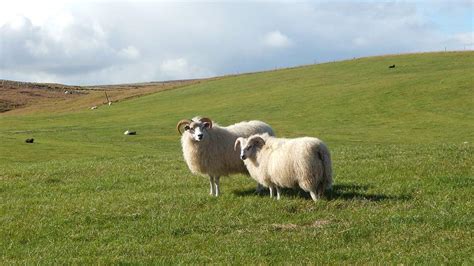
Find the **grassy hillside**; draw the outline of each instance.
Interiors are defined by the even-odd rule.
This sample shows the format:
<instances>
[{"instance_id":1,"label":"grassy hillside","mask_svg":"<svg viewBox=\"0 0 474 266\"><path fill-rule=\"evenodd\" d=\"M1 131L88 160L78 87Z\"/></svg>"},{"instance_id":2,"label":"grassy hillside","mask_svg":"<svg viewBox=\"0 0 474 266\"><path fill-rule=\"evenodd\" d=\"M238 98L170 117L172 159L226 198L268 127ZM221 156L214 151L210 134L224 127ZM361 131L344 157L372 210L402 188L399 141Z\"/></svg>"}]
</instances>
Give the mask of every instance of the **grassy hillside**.
<instances>
[{"instance_id":1,"label":"grassy hillside","mask_svg":"<svg viewBox=\"0 0 474 266\"><path fill-rule=\"evenodd\" d=\"M162 263L357 263L379 262L414 263L473 263L473 166L474 116L473 91L474 52L460 52L374 57L222 78L126 101L92 111L20 115L0 115L0 236L0 258L3 263L117 263L121 262ZM280 202L253 193L254 183L249 177L233 176L222 180L222 198L210 198L207 178L190 175L182 158L179 140L175 127L177 120L196 115L209 116L223 125L249 119L260 119L272 125L278 135L289 137L308 135L322 138L332 150L335 175L335 190L326 199L313 203L304 192L288 189ZM137 130L137 136L123 136L125 129ZM30 145L23 142L28 137L34 137L37 143ZM396 64L395 70L387 67Z\"/></svg>"}]
</instances>

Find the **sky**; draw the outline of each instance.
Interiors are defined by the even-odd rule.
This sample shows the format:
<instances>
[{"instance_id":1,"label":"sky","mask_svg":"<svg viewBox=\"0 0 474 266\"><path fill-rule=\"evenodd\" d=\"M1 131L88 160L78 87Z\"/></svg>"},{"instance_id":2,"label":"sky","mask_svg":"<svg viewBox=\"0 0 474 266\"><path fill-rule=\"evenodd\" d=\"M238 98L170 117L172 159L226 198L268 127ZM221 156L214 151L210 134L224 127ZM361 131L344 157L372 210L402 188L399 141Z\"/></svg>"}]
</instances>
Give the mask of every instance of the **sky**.
<instances>
[{"instance_id":1,"label":"sky","mask_svg":"<svg viewBox=\"0 0 474 266\"><path fill-rule=\"evenodd\" d=\"M186 1L72 0L56 1L50 0L34 1L0 1L0 79L5 79L38 82L53 82L74 85L114 84L198 78L267 70L377 55L435 51L474 50L474 2L469 0L349 1L248 1Z\"/></svg>"}]
</instances>

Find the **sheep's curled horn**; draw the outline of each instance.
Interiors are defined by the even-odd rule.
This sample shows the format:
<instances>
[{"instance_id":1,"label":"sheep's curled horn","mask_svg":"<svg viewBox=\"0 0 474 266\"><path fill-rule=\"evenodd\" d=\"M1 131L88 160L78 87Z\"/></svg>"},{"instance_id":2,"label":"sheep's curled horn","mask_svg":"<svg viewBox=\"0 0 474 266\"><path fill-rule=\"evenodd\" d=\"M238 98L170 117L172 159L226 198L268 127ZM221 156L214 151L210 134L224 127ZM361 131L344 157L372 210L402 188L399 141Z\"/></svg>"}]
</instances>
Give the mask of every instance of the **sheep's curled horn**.
<instances>
[{"instance_id":1,"label":"sheep's curled horn","mask_svg":"<svg viewBox=\"0 0 474 266\"><path fill-rule=\"evenodd\" d=\"M238 150L237 149L237 145L238 146L242 145L242 141L243 139L244 138L241 137L237 138L234 144L234 151Z\"/></svg>"},{"instance_id":2,"label":"sheep's curled horn","mask_svg":"<svg viewBox=\"0 0 474 266\"><path fill-rule=\"evenodd\" d=\"M212 127L213 124L211 119L204 117L205 118L201 118L200 121L203 123L207 123L209 124L209 128L213 128Z\"/></svg>"},{"instance_id":3,"label":"sheep's curled horn","mask_svg":"<svg viewBox=\"0 0 474 266\"><path fill-rule=\"evenodd\" d=\"M190 124L192 121L188 119L184 119L180 121L179 121L176 128L177 128L177 129L181 136L182 135L184 131L183 130L185 126Z\"/></svg>"}]
</instances>

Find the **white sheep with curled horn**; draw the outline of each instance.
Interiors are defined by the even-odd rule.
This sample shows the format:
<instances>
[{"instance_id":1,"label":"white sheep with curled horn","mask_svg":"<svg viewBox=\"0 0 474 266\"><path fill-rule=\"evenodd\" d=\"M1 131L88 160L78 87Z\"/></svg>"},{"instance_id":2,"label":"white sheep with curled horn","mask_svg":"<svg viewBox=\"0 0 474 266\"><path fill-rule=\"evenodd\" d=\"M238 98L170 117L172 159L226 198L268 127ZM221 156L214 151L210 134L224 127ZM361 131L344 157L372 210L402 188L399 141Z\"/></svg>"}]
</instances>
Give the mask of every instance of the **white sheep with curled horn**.
<instances>
[{"instance_id":1,"label":"white sheep with curled horn","mask_svg":"<svg viewBox=\"0 0 474 266\"><path fill-rule=\"evenodd\" d=\"M251 176L260 184L270 189L270 197L273 197L276 189L277 195L277 199L280 199L280 188L285 187L289 188L297 186L310 193L311 197L315 201L323 195L325 190L332 188L332 166L330 153L326 145L320 140L316 138L306 137L290 139L272 137L266 134L254 135L247 138L239 138L235 141L234 148L237 150L240 146L240 157L244 162Z\"/></svg>"},{"instance_id":2,"label":"white sheep with curled horn","mask_svg":"<svg viewBox=\"0 0 474 266\"><path fill-rule=\"evenodd\" d=\"M240 159L239 152L234 150L234 144L237 138L242 137L247 137L254 134L261 134L266 133L273 136L274 134L273 129L267 124L261 121L254 120L241 122L223 128L208 118L195 117L190 120L184 119L178 122L177 127L178 132L182 135L181 140L183 155L188 167L193 174L208 175L210 182L210 194L217 197L220 193L219 182L221 176L226 176L240 173L249 175L244 163ZM259 184L256 189L259 190Z\"/></svg>"}]
</instances>

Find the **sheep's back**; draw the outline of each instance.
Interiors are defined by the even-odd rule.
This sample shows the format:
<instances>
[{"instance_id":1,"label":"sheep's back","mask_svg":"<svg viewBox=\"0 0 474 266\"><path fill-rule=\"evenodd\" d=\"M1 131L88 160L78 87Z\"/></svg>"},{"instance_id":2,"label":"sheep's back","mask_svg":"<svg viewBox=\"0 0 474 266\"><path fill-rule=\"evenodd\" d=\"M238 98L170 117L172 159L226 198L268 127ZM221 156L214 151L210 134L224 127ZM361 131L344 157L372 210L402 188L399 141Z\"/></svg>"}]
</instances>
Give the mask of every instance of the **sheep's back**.
<instances>
[{"instance_id":1,"label":"sheep's back","mask_svg":"<svg viewBox=\"0 0 474 266\"><path fill-rule=\"evenodd\" d=\"M255 134L262 134L267 133L271 136L274 136L274 132L272 128L267 124L261 121L255 120L251 120L253 121L247 121L241 122L224 128L233 134L237 137L243 137L245 138Z\"/></svg>"}]
</instances>

